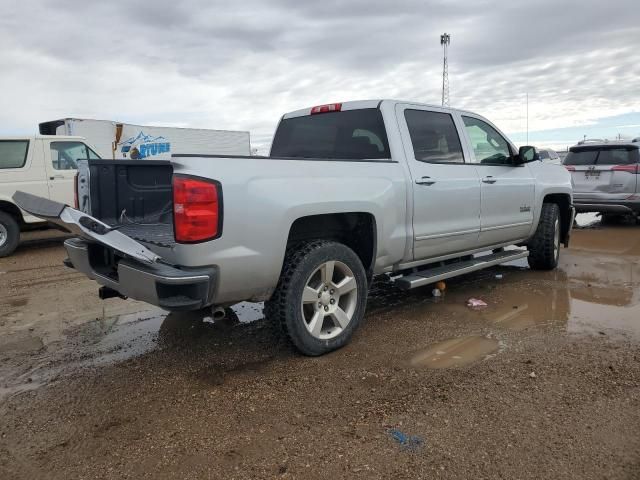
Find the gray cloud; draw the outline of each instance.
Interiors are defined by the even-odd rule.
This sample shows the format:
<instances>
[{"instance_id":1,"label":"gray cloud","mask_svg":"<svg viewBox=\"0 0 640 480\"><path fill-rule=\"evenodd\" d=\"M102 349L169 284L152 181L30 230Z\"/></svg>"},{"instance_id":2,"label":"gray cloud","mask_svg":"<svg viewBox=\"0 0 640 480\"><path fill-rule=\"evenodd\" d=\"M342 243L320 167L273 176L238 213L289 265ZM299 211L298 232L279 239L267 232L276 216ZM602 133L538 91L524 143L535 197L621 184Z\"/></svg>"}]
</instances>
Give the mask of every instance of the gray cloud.
<instances>
[{"instance_id":1,"label":"gray cloud","mask_svg":"<svg viewBox=\"0 0 640 480\"><path fill-rule=\"evenodd\" d=\"M224 2L220 1L116 0L96 3L78 0L4 1L0 14L1 66L0 132L34 131L38 122L69 115L198 127L250 129L255 142L266 144L280 115L285 111L319 103L349 99L395 97L438 103L440 95L441 52L438 37L444 31L451 33L451 104L487 114L507 131L523 130L524 94L529 91L532 126L540 129L572 125L602 116L640 109L640 69L636 54L640 38L639 15L634 1L622 0L613 5L603 2L542 0L537 2L485 0L470 2L428 1L344 1L302 2L298 0Z\"/></svg>"}]
</instances>

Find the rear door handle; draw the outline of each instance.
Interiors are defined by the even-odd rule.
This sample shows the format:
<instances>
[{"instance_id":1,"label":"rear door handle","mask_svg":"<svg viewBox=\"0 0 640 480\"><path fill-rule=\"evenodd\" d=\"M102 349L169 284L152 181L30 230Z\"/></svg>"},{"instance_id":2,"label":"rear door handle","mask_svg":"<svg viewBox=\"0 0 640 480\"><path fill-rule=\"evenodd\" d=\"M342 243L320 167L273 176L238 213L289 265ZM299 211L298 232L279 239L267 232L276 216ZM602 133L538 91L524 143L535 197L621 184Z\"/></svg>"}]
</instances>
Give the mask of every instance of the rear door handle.
<instances>
[{"instance_id":1,"label":"rear door handle","mask_svg":"<svg viewBox=\"0 0 640 480\"><path fill-rule=\"evenodd\" d=\"M488 177L483 178L482 182L485 183L489 184L493 184L496 183L497 180L491 176L486 176Z\"/></svg>"},{"instance_id":2,"label":"rear door handle","mask_svg":"<svg viewBox=\"0 0 640 480\"><path fill-rule=\"evenodd\" d=\"M54 175L49 177L50 180L63 179L65 178L64 175Z\"/></svg>"},{"instance_id":3,"label":"rear door handle","mask_svg":"<svg viewBox=\"0 0 640 480\"><path fill-rule=\"evenodd\" d=\"M428 176L424 176L419 179L415 180L416 185L421 185L430 186L436 183L436 181L432 179Z\"/></svg>"}]
</instances>

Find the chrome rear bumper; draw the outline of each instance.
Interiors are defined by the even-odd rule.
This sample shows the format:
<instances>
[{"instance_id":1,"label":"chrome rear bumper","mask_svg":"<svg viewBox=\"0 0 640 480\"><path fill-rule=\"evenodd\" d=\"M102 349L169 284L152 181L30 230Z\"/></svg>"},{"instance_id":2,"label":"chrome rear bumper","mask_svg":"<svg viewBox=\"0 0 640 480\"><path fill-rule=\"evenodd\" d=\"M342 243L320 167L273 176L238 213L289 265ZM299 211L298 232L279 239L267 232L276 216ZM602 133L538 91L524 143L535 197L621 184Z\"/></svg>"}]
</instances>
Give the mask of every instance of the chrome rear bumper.
<instances>
[{"instance_id":1,"label":"chrome rear bumper","mask_svg":"<svg viewBox=\"0 0 640 480\"><path fill-rule=\"evenodd\" d=\"M133 259L118 256L112 249L101 244L91 243L79 238L72 238L64 242L71 266L102 285L116 291L123 296L146 302L168 310L196 310L209 305L215 284L216 272L213 268L204 268L184 270L160 263L144 264Z\"/></svg>"}]
</instances>

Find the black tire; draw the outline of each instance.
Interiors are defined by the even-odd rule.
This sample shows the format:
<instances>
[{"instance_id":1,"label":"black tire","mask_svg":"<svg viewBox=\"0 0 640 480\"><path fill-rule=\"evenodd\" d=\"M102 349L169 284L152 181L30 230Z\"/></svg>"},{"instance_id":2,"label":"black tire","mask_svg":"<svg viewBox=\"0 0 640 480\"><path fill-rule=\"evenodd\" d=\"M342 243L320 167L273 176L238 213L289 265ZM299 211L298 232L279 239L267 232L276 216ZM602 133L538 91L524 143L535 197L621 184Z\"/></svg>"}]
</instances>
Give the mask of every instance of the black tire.
<instances>
[{"instance_id":1,"label":"black tire","mask_svg":"<svg viewBox=\"0 0 640 480\"><path fill-rule=\"evenodd\" d=\"M280 326L294 346L302 353L309 356L318 356L340 348L348 343L353 333L361 322L365 312L368 286L365 270L358 256L349 247L336 242L324 240L315 240L301 243L287 251L279 282L273 295L265 304L265 313L268 319ZM352 313L348 323L344 328L340 327L330 314L320 319L320 330L327 326L326 333L321 333L317 338L310 330L311 321L308 321L303 312L311 308L311 313L317 310L332 308L340 309L341 296L336 292L338 300L330 306L321 307L321 302L304 304L303 295L308 283L321 274L319 269L328 262L336 262L336 270L339 265L345 266L353 275L356 287L352 293L346 293ZM328 336L339 331L333 338L318 338L323 335ZM322 283L318 288L319 295L323 295Z\"/></svg>"},{"instance_id":2,"label":"black tire","mask_svg":"<svg viewBox=\"0 0 640 480\"><path fill-rule=\"evenodd\" d=\"M18 222L13 215L3 211L0 211L0 258L8 256L12 254L18 246L20 237L20 228Z\"/></svg>"},{"instance_id":3,"label":"black tire","mask_svg":"<svg viewBox=\"0 0 640 480\"><path fill-rule=\"evenodd\" d=\"M528 244L529 253L528 260L529 267L536 270L551 270L557 267L559 258L561 225L560 220L560 211L558 205L553 203L543 203L540 220L536 232Z\"/></svg>"}]
</instances>

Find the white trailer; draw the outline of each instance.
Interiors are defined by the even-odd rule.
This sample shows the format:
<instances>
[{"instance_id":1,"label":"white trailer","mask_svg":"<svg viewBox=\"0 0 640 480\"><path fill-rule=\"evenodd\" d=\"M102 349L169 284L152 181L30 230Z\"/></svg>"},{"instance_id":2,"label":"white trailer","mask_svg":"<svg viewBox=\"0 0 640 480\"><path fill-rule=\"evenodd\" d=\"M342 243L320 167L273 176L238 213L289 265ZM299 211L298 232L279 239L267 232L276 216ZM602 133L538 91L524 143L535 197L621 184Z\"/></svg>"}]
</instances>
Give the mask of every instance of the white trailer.
<instances>
[{"instance_id":1,"label":"white trailer","mask_svg":"<svg viewBox=\"0 0 640 480\"><path fill-rule=\"evenodd\" d=\"M73 118L67 118L39 123L40 134L49 135L82 136L96 148L99 155L105 159L169 159L172 154L251 155L250 136L249 131L239 131L162 127L137 125L107 120L100 120Z\"/></svg>"}]
</instances>

